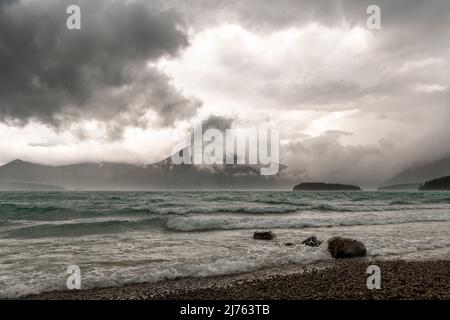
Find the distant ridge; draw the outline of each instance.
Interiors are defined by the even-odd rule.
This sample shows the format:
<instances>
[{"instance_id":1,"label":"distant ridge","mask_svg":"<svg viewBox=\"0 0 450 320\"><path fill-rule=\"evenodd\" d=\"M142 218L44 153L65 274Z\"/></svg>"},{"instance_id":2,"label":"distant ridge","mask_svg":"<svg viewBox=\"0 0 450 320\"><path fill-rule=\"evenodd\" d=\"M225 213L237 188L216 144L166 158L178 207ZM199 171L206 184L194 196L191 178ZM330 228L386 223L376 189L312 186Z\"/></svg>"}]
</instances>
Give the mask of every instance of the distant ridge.
<instances>
[{"instance_id":1,"label":"distant ridge","mask_svg":"<svg viewBox=\"0 0 450 320\"><path fill-rule=\"evenodd\" d=\"M16 159L0 167L0 180L18 183L51 185L63 187L86 189L100 187L105 187L111 184L113 177L128 172L137 167L133 165L108 163L83 163L70 165L56 166L52 166L37 164Z\"/></svg>"},{"instance_id":2,"label":"distant ridge","mask_svg":"<svg viewBox=\"0 0 450 320\"><path fill-rule=\"evenodd\" d=\"M389 180L382 184L382 186L402 184L420 183L421 184L429 180L445 176L450 175L450 156L442 159L411 167L401 172Z\"/></svg>"},{"instance_id":3,"label":"distant ridge","mask_svg":"<svg viewBox=\"0 0 450 320\"><path fill-rule=\"evenodd\" d=\"M171 156L157 163L141 166L131 164L102 162L98 163L85 163L57 166L42 165L24 161L18 159L0 166L0 181L6 181L17 184L44 185L59 187L68 190L191 190L251 190L256 189L261 190L286 189L293 183L287 178L282 179L280 175L268 176L261 176L259 165L239 165L233 164L215 165L173 164ZM280 171L284 170L286 166L280 165Z\"/></svg>"},{"instance_id":4,"label":"distant ridge","mask_svg":"<svg viewBox=\"0 0 450 320\"><path fill-rule=\"evenodd\" d=\"M34 183L12 182L8 181L0 181L0 191L63 191L64 189L63 187L51 185L47 185Z\"/></svg>"}]
</instances>

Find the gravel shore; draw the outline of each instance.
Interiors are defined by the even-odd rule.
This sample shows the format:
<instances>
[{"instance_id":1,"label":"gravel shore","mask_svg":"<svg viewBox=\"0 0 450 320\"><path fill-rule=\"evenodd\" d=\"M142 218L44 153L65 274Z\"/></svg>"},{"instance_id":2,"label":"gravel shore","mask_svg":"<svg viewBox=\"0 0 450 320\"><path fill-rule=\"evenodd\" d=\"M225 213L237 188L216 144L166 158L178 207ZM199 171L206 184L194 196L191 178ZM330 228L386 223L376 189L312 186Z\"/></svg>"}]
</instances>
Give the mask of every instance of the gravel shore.
<instances>
[{"instance_id":1,"label":"gravel shore","mask_svg":"<svg viewBox=\"0 0 450 320\"><path fill-rule=\"evenodd\" d=\"M337 260L333 263L316 265L307 267L289 266L237 275L202 278L194 278L165 281L161 282L130 285L119 287L75 291L51 292L28 297L30 299L183 299L244 299L386 299L450 299L450 261L371 261L363 259ZM367 267L373 264L378 265L381 270L381 289L369 290L366 284L369 274L366 274Z\"/></svg>"}]
</instances>

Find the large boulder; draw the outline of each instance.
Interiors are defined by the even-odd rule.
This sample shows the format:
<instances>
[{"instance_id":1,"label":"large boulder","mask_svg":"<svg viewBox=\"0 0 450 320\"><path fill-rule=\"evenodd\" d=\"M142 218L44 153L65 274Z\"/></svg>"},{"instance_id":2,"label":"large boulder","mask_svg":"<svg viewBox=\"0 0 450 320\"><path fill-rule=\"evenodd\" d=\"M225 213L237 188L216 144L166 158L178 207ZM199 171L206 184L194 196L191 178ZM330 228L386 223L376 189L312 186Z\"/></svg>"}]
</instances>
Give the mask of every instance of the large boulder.
<instances>
[{"instance_id":1,"label":"large boulder","mask_svg":"<svg viewBox=\"0 0 450 320\"><path fill-rule=\"evenodd\" d=\"M302 244L313 247L317 247L321 245L322 241L318 240L315 236L311 236L302 242Z\"/></svg>"},{"instance_id":2,"label":"large boulder","mask_svg":"<svg viewBox=\"0 0 450 320\"><path fill-rule=\"evenodd\" d=\"M357 240L346 238L338 237L334 237L328 240L328 250L334 258L342 258L361 257L366 256L366 249L365 245L361 242Z\"/></svg>"},{"instance_id":3,"label":"large boulder","mask_svg":"<svg viewBox=\"0 0 450 320\"><path fill-rule=\"evenodd\" d=\"M275 238L275 234L273 232L269 231L264 231L266 232L255 232L253 236L254 239L257 240L273 240Z\"/></svg>"}]
</instances>

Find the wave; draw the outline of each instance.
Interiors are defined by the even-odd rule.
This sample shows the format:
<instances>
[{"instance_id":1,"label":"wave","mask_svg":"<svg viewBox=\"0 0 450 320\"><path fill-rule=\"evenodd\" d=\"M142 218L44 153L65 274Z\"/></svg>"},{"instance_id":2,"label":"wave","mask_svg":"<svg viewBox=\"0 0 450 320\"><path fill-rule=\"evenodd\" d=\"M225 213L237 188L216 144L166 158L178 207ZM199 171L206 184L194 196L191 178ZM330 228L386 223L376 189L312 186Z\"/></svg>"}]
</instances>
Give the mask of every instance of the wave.
<instances>
[{"instance_id":1,"label":"wave","mask_svg":"<svg viewBox=\"0 0 450 320\"><path fill-rule=\"evenodd\" d=\"M446 219L439 216L433 216L425 218L417 217L389 217L381 219L378 217L372 217L372 219L356 218L337 218L333 219L290 217L250 217L242 218L220 217L211 217L197 216L195 217L177 217L169 218L166 225L169 230L189 232L196 231L229 230L250 229L291 229L314 228L345 226L382 225L407 223L428 222L443 222L450 221L450 216Z\"/></svg>"},{"instance_id":2,"label":"wave","mask_svg":"<svg viewBox=\"0 0 450 320\"><path fill-rule=\"evenodd\" d=\"M0 225L2 227L1 238L31 239L36 238L74 237L102 234L112 234L148 230L153 230L183 232L195 232L219 230L280 229L293 229L316 228L354 226L399 224L403 223L432 222L443 222L450 221L450 214L446 212L414 213L410 212L398 214L385 214L385 212L374 212L370 214L317 215L309 214L305 216L299 215L241 215L225 214L207 215L203 214L167 216L156 214L143 217L94 217L65 221L31 221L23 220L3 221Z\"/></svg>"},{"instance_id":3,"label":"wave","mask_svg":"<svg viewBox=\"0 0 450 320\"><path fill-rule=\"evenodd\" d=\"M417 204L417 203L409 201L404 201L398 200L396 201L392 201L388 204L391 205L412 205Z\"/></svg>"},{"instance_id":4,"label":"wave","mask_svg":"<svg viewBox=\"0 0 450 320\"><path fill-rule=\"evenodd\" d=\"M43 221L49 221L70 220L89 217L106 216L148 215L158 213L154 208L139 208L127 207L107 208L91 206L87 207L80 207L40 206L29 206L13 204L0 204L0 220L20 220Z\"/></svg>"},{"instance_id":5,"label":"wave","mask_svg":"<svg viewBox=\"0 0 450 320\"><path fill-rule=\"evenodd\" d=\"M450 197L446 197L446 198L427 199L423 201L422 202L422 203L429 204L439 203L448 204L450 203Z\"/></svg>"},{"instance_id":6,"label":"wave","mask_svg":"<svg viewBox=\"0 0 450 320\"><path fill-rule=\"evenodd\" d=\"M69 208L53 206L29 206L13 204L0 204L0 220L25 220L29 219L34 220L71 219L76 217L76 213L73 209Z\"/></svg>"},{"instance_id":7,"label":"wave","mask_svg":"<svg viewBox=\"0 0 450 320\"><path fill-rule=\"evenodd\" d=\"M332 205L326 204L319 204L314 206L310 209L322 211L326 211L345 212L351 212L356 210L352 209L351 209L347 207L337 207Z\"/></svg>"},{"instance_id":8,"label":"wave","mask_svg":"<svg viewBox=\"0 0 450 320\"><path fill-rule=\"evenodd\" d=\"M132 203L115 205L89 203L85 205L60 206L54 205L47 206L8 204L0 204L0 221L28 220L33 221L67 221L92 217L149 217L156 215L163 217L168 217L172 215L181 216L196 214L221 214L225 213L246 215L287 214L291 213L314 212L344 213L351 212L378 212L420 210L424 211L447 208L448 207L437 202L432 203L430 199L428 205L419 204L409 201L396 200L385 204L370 204L362 205L323 203L310 203L292 204L288 201L277 205L273 204L259 205L252 203L237 203L223 204L198 203L193 204L168 202L154 205L144 204L137 206Z\"/></svg>"},{"instance_id":9,"label":"wave","mask_svg":"<svg viewBox=\"0 0 450 320\"><path fill-rule=\"evenodd\" d=\"M63 208L55 206L45 206L41 207L37 206L26 206L14 204L0 204L0 211L2 215L5 213L12 213L19 214L24 212L27 213L42 213L63 210L71 210L67 208Z\"/></svg>"},{"instance_id":10,"label":"wave","mask_svg":"<svg viewBox=\"0 0 450 320\"><path fill-rule=\"evenodd\" d=\"M300 201L296 201L285 199L256 199L251 202L257 203L273 205L293 205L301 207L304 206L309 206L312 204L311 203Z\"/></svg>"},{"instance_id":11,"label":"wave","mask_svg":"<svg viewBox=\"0 0 450 320\"><path fill-rule=\"evenodd\" d=\"M274 213L272 214L281 213L289 213L298 212L299 208L292 206L228 206L223 206L205 207L187 207L171 208L167 210L159 210L159 213L168 215L173 214L177 215L192 214L203 214L226 213L233 213L254 214L263 213L261 214Z\"/></svg>"},{"instance_id":12,"label":"wave","mask_svg":"<svg viewBox=\"0 0 450 320\"><path fill-rule=\"evenodd\" d=\"M166 220L156 217L148 219L130 220L89 221L82 221L62 222L54 224L50 224L46 223L30 226L21 227L3 232L1 238L10 238L27 239L42 238L65 237L77 237L91 235L119 233L142 230L145 229L153 229L157 228L164 229L165 227Z\"/></svg>"},{"instance_id":13,"label":"wave","mask_svg":"<svg viewBox=\"0 0 450 320\"><path fill-rule=\"evenodd\" d=\"M275 245L271 247L265 246L263 250L252 250L241 256L231 256L200 259L195 261L164 263L158 266L147 264L139 265L131 262L131 267L116 268L114 264L110 267L97 265L94 272L87 272L83 274L83 289L89 289L120 286L130 284L145 283L182 278L199 278L224 275L239 274L271 267L277 267L290 264L306 265L312 263L330 260L331 258L325 247L314 248L305 246L300 246L294 250L283 246ZM67 290L65 286L67 274L60 272L44 272L48 269L34 273L29 272L29 280L13 275L7 278L5 285L0 287L0 298L18 298L33 294L45 292Z\"/></svg>"}]
</instances>

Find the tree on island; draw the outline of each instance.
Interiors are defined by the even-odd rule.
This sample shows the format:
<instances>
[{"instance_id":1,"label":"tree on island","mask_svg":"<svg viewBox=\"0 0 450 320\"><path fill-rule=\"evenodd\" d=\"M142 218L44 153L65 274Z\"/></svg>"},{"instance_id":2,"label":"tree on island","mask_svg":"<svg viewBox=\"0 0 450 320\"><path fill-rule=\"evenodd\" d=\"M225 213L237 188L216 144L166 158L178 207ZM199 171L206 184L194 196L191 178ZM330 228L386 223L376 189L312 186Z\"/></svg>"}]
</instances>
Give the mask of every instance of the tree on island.
<instances>
[{"instance_id":1,"label":"tree on island","mask_svg":"<svg viewBox=\"0 0 450 320\"><path fill-rule=\"evenodd\" d=\"M450 176L447 176L435 179L426 182L422 185L420 186L419 190L424 191L429 191L433 190L438 191L436 190L445 191L450 191Z\"/></svg>"}]
</instances>

